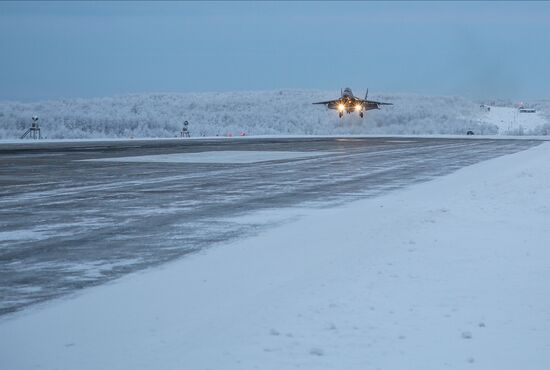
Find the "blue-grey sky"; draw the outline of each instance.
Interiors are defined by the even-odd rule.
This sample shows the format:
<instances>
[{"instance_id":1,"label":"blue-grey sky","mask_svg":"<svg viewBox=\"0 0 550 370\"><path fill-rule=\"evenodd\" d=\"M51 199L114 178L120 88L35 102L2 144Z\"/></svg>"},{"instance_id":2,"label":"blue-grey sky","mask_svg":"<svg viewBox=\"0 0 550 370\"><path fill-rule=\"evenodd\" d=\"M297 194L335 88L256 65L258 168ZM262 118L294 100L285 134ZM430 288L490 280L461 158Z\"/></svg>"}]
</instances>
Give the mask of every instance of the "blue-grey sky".
<instances>
[{"instance_id":1,"label":"blue-grey sky","mask_svg":"<svg viewBox=\"0 0 550 370\"><path fill-rule=\"evenodd\" d=\"M475 98L496 98L529 99L550 97L550 2L411 2L241 2L186 2L178 3L114 2L31 2L11 3L1 2L0 10L0 100L29 101L60 98L93 97L140 92L169 92L259 90L289 88L326 89L338 92L341 87L350 86L358 93L369 87L372 92L407 92L462 95Z\"/></svg>"}]
</instances>

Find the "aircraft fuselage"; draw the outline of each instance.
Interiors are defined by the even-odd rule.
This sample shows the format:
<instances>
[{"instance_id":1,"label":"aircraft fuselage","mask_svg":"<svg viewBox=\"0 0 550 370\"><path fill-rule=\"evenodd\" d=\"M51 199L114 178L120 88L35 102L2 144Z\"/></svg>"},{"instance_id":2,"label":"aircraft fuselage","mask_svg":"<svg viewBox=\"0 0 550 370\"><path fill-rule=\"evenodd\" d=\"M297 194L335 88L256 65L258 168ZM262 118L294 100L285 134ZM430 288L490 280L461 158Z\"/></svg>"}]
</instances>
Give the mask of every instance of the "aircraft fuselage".
<instances>
[{"instance_id":1,"label":"aircraft fuselage","mask_svg":"<svg viewBox=\"0 0 550 370\"><path fill-rule=\"evenodd\" d=\"M341 93L340 98L334 100L315 103L312 104L324 104L330 109L338 110L340 118L342 117L345 111L349 114L353 112L358 112L361 118L363 116L365 111L376 109L380 109L379 106L382 105L391 105L391 103L384 103L373 101L367 100L368 94L368 89L364 100L353 95L351 88L345 88Z\"/></svg>"}]
</instances>

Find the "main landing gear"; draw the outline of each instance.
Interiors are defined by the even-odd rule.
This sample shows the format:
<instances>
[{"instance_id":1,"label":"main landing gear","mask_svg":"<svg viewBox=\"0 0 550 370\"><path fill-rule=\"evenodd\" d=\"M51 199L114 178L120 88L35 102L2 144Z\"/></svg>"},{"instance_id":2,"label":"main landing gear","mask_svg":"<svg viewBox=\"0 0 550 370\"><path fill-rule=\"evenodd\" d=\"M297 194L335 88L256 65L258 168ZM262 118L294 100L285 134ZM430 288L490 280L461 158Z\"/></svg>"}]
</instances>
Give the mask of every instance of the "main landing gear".
<instances>
[{"instance_id":1,"label":"main landing gear","mask_svg":"<svg viewBox=\"0 0 550 370\"><path fill-rule=\"evenodd\" d=\"M361 118L365 117L364 116L364 112L363 111L359 112L360 119ZM342 118L344 114L344 112L340 111L339 114L339 118Z\"/></svg>"}]
</instances>

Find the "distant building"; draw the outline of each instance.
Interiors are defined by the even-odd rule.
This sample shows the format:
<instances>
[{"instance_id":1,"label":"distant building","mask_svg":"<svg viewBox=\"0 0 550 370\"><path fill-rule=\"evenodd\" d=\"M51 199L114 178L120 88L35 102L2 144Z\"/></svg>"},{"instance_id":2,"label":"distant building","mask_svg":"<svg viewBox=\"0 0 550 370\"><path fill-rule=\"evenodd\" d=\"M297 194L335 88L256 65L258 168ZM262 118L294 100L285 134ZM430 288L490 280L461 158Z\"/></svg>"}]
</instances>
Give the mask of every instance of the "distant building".
<instances>
[{"instance_id":1,"label":"distant building","mask_svg":"<svg viewBox=\"0 0 550 370\"><path fill-rule=\"evenodd\" d=\"M532 108L526 108L523 102L520 102L517 106L519 113L536 113L536 109Z\"/></svg>"}]
</instances>

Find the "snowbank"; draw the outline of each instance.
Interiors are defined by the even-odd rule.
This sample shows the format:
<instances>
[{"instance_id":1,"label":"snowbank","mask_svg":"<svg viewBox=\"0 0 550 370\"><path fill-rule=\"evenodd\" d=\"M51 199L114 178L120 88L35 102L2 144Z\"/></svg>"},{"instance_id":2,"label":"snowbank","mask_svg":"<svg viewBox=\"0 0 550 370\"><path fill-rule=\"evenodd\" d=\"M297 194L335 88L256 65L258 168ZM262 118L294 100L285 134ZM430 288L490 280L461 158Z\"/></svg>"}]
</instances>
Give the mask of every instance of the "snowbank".
<instances>
[{"instance_id":1,"label":"snowbank","mask_svg":"<svg viewBox=\"0 0 550 370\"><path fill-rule=\"evenodd\" d=\"M50 139L69 138L118 138L173 137L179 135L184 119L190 122L189 128L193 136L224 136L228 134L238 135L242 132L252 135L371 134L464 134L468 129L480 134L497 134L497 127L489 123L480 123L478 117L481 113L478 104L463 98L397 94L371 95L371 99L392 102L394 106L386 106L379 111L370 111L364 120L352 114L340 120L335 112L311 103L336 98L340 91L279 90L250 92L138 94L105 98L50 101L34 103L0 102L0 139L18 139L30 124L30 119L34 114L39 116L43 135Z\"/></svg>"},{"instance_id":2,"label":"snowbank","mask_svg":"<svg viewBox=\"0 0 550 370\"><path fill-rule=\"evenodd\" d=\"M278 210L247 216L268 219L303 217L254 237L211 249L150 271L133 274L107 285L83 291L75 296L30 309L0 320L0 359L3 369L26 369L34 367L68 369L292 369L445 369L547 369L550 364L550 334L548 281L550 277L550 238L549 217L550 144L545 143L533 149L470 166L451 175L376 198L360 201L335 209L316 210L302 209Z\"/></svg>"}]
</instances>

